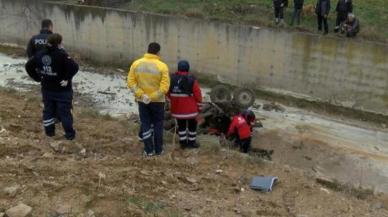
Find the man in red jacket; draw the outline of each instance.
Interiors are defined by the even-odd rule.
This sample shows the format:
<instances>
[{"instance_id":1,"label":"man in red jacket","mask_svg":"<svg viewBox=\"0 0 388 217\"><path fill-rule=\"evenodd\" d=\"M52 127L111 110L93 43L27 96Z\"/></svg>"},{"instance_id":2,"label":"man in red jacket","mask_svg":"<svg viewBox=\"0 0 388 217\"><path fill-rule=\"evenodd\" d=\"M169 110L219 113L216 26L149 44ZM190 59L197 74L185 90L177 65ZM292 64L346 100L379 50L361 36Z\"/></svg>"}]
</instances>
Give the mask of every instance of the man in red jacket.
<instances>
[{"instance_id":1,"label":"man in red jacket","mask_svg":"<svg viewBox=\"0 0 388 217\"><path fill-rule=\"evenodd\" d=\"M199 109L202 102L202 96L198 81L193 75L189 73L190 67L189 62L183 60L178 63L178 71L171 76L171 80L170 89L168 94L171 104L171 115L177 119L179 140L182 148L199 148L199 144L196 141L196 136L197 124L196 117L198 116L200 109Z\"/></svg>"},{"instance_id":2,"label":"man in red jacket","mask_svg":"<svg viewBox=\"0 0 388 217\"><path fill-rule=\"evenodd\" d=\"M240 151L244 153L248 153L251 147L251 143L252 129L251 125L255 120L255 116L253 112L249 110L247 110L234 116L230 125L227 136L228 137L236 136L235 144L240 147Z\"/></svg>"}]
</instances>

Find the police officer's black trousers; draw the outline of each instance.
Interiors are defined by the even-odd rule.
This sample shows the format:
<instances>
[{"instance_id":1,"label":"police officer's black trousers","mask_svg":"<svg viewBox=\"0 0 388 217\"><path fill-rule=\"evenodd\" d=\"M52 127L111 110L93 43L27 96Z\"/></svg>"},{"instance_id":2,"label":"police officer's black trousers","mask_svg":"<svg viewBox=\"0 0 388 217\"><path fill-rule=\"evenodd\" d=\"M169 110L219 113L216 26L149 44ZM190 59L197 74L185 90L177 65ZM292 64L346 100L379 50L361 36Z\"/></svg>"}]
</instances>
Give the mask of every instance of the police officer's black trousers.
<instances>
[{"instance_id":1,"label":"police officer's black trousers","mask_svg":"<svg viewBox=\"0 0 388 217\"><path fill-rule=\"evenodd\" d=\"M348 13L346 12L337 12L336 25L335 30L338 31L341 25L347 18Z\"/></svg>"},{"instance_id":2,"label":"police officer's black trousers","mask_svg":"<svg viewBox=\"0 0 388 217\"><path fill-rule=\"evenodd\" d=\"M300 23L300 21L302 10L301 8L294 8L294 10L292 18L291 25L294 25L294 21L296 20L298 26Z\"/></svg>"},{"instance_id":3,"label":"police officer's black trousers","mask_svg":"<svg viewBox=\"0 0 388 217\"><path fill-rule=\"evenodd\" d=\"M274 9L275 17L277 20L277 21L284 19L284 8L282 7L275 7Z\"/></svg>"},{"instance_id":4,"label":"police officer's black trousers","mask_svg":"<svg viewBox=\"0 0 388 217\"><path fill-rule=\"evenodd\" d=\"M43 101L44 105L43 116L43 123L45 130L46 135L51 137L55 135L55 120L56 116L59 116L62 122L63 127L65 132L65 137L70 140L74 139L76 133L73 127L73 117L71 111L72 107L73 91L59 92L48 91L42 90Z\"/></svg>"},{"instance_id":5,"label":"police officer's black trousers","mask_svg":"<svg viewBox=\"0 0 388 217\"><path fill-rule=\"evenodd\" d=\"M322 29L322 24L324 27L324 33L328 33L329 29L328 28L328 21L327 17L326 17L322 15L318 14L317 16L318 26L318 30L321 31Z\"/></svg>"},{"instance_id":6,"label":"police officer's black trousers","mask_svg":"<svg viewBox=\"0 0 388 217\"><path fill-rule=\"evenodd\" d=\"M182 148L191 147L195 147L196 145L196 138L197 132L196 134L197 128L197 123L196 119L192 118L194 119L177 119L178 128L178 132L180 144Z\"/></svg>"}]
</instances>

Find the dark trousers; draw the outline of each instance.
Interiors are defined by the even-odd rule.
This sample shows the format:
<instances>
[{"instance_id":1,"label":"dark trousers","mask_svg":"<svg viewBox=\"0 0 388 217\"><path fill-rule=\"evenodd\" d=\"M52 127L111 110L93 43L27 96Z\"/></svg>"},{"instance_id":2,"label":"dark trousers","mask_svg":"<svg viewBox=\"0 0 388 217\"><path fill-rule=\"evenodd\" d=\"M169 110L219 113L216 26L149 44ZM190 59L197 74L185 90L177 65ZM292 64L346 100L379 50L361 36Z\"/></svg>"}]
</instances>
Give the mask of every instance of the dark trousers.
<instances>
[{"instance_id":1,"label":"dark trousers","mask_svg":"<svg viewBox=\"0 0 388 217\"><path fill-rule=\"evenodd\" d=\"M294 25L294 21L296 20L298 26L300 23L300 21L302 9L300 8L294 8L294 10L292 18L291 25Z\"/></svg>"},{"instance_id":2,"label":"dark trousers","mask_svg":"<svg viewBox=\"0 0 388 217\"><path fill-rule=\"evenodd\" d=\"M318 30L321 31L322 29L322 24L324 27L324 32L327 33L328 33L328 22L327 17L326 17L322 15L318 14L317 17L318 21L317 19L318 23Z\"/></svg>"},{"instance_id":3,"label":"dark trousers","mask_svg":"<svg viewBox=\"0 0 388 217\"><path fill-rule=\"evenodd\" d=\"M149 104L145 104L139 101L139 112L141 124L142 139L145 145L144 150L147 154L151 154L155 152L155 154L161 154L163 150L163 132L164 110L164 103L160 103L154 102Z\"/></svg>"},{"instance_id":4,"label":"dark trousers","mask_svg":"<svg viewBox=\"0 0 388 217\"><path fill-rule=\"evenodd\" d=\"M189 147L194 147L196 143L196 138L197 132L196 134L197 127L197 123L196 119L177 119L178 128L178 132L180 144L182 148Z\"/></svg>"},{"instance_id":5,"label":"dark trousers","mask_svg":"<svg viewBox=\"0 0 388 217\"><path fill-rule=\"evenodd\" d=\"M340 26L347 18L347 12L337 12L336 25L335 30L338 31L340 27Z\"/></svg>"},{"instance_id":6,"label":"dark trousers","mask_svg":"<svg viewBox=\"0 0 388 217\"><path fill-rule=\"evenodd\" d=\"M240 150L240 152L244 153L248 153L250 151L251 147L251 137L245 139L241 139L238 137L237 137L235 142L236 146L239 146Z\"/></svg>"},{"instance_id":7,"label":"dark trousers","mask_svg":"<svg viewBox=\"0 0 388 217\"><path fill-rule=\"evenodd\" d=\"M356 36L358 32L357 30L351 30L353 31L348 31L346 34L347 37L351 38Z\"/></svg>"},{"instance_id":8,"label":"dark trousers","mask_svg":"<svg viewBox=\"0 0 388 217\"><path fill-rule=\"evenodd\" d=\"M284 8L282 7L275 7L274 9L275 17L277 20L278 22L278 19L284 19Z\"/></svg>"},{"instance_id":9,"label":"dark trousers","mask_svg":"<svg viewBox=\"0 0 388 217\"><path fill-rule=\"evenodd\" d=\"M60 119L65 132L65 137L68 139L74 139L76 133L73 127L73 117L71 111L72 107L73 93L72 91L61 92L57 92L47 91L42 90L43 101L44 105L43 116L43 121L45 132L47 136L55 136L55 118L58 116Z\"/></svg>"}]
</instances>

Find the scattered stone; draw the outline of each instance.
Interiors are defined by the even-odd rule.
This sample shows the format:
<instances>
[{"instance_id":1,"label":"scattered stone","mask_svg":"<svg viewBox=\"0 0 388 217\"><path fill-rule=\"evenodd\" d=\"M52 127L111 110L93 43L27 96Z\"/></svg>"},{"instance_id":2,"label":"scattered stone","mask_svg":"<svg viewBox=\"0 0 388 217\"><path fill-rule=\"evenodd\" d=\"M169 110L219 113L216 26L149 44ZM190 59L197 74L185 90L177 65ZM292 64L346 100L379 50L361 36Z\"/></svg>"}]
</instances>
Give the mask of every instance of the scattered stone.
<instances>
[{"instance_id":1,"label":"scattered stone","mask_svg":"<svg viewBox=\"0 0 388 217\"><path fill-rule=\"evenodd\" d=\"M184 210L189 212L190 211L194 208L189 204L185 204L183 207Z\"/></svg>"},{"instance_id":2,"label":"scattered stone","mask_svg":"<svg viewBox=\"0 0 388 217\"><path fill-rule=\"evenodd\" d=\"M370 209L374 210L383 209L384 208L384 204L381 202L376 202L370 205Z\"/></svg>"},{"instance_id":3,"label":"scattered stone","mask_svg":"<svg viewBox=\"0 0 388 217\"><path fill-rule=\"evenodd\" d=\"M118 68L116 70L121 73L124 73L126 71L122 70L124 69Z\"/></svg>"},{"instance_id":4,"label":"scattered stone","mask_svg":"<svg viewBox=\"0 0 388 217\"><path fill-rule=\"evenodd\" d=\"M219 169L217 171L216 169L216 174L220 174L223 173L223 170Z\"/></svg>"},{"instance_id":5,"label":"scattered stone","mask_svg":"<svg viewBox=\"0 0 388 217\"><path fill-rule=\"evenodd\" d=\"M233 211L238 214L242 213L241 212L241 210L237 208L234 208Z\"/></svg>"},{"instance_id":6,"label":"scattered stone","mask_svg":"<svg viewBox=\"0 0 388 217\"><path fill-rule=\"evenodd\" d=\"M2 127L0 131L0 134L4 134L8 131L6 129Z\"/></svg>"},{"instance_id":7,"label":"scattered stone","mask_svg":"<svg viewBox=\"0 0 388 217\"><path fill-rule=\"evenodd\" d=\"M153 174L149 171L143 170L142 170L140 172L142 175L149 176Z\"/></svg>"},{"instance_id":8,"label":"scattered stone","mask_svg":"<svg viewBox=\"0 0 388 217\"><path fill-rule=\"evenodd\" d=\"M49 144L50 146L55 152L59 152L61 149L62 143L59 141L55 141L57 142L52 142Z\"/></svg>"},{"instance_id":9,"label":"scattered stone","mask_svg":"<svg viewBox=\"0 0 388 217\"><path fill-rule=\"evenodd\" d=\"M197 180L193 178L187 177L186 176L186 181L191 184L193 184L197 183Z\"/></svg>"},{"instance_id":10,"label":"scattered stone","mask_svg":"<svg viewBox=\"0 0 388 217\"><path fill-rule=\"evenodd\" d=\"M94 211L90 210L88 210L87 216L90 217L95 217L95 215Z\"/></svg>"},{"instance_id":11,"label":"scattered stone","mask_svg":"<svg viewBox=\"0 0 388 217\"><path fill-rule=\"evenodd\" d=\"M9 196L11 197L15 197L18 192L18 191L20 187L19 185L15 185L13 186L12 186L4 188L4 193Z\"/></svg>"},{"instance_id":12,"label":"scattered stone","mask_svg":"<svg viewBox=\"0 0 388 217\"><path fill-rule=\"evenodd\" d=\"M259 108L260 110L261 106L260 104L256 104L252 105L253 108L258 110Z\"/></svg>"},{"instance_id":13,"label":"scattered stone","mask_svg":"<svg viewBox=\"0 0 388 217\"><path fill-rule=\"evenodd\" d=\"M47 152L43 154L42 157L43 158L49 159L54 157L52 153L48 152Z\"/></svg>"},{"instance_id":14,"label":"scattered stone","mask_svg":"<svg viewBox=\"0 0 388 217\"><path fill-rule=\"evenodd\" d=\"M208 198L206 200L207 203L214 203L216 201Z\"/></svg>"},{"instance_id":15,"label":"scattered stone","mask_svg":"<svg viewBox=\"0 0 388 217\"><path fill-rule=\"evenodd\" d=\"M234 192L236 193L240 193L242 190L243 189L237 186L233 188Z\"/></svg>"},{"instance_id":16,"label":"scattered stone","mask_svg":"<svg viewBox=\"0 0 388 217\"><path fill-rule=\"evenodd\" d=\"M277 104L273 102L272 103L266 104L263 105L263 110L268 111L284 112L285 112L285 108L284 108L280 105Z\"/></svg>"},{"instance_id":17,"label":"scattered stone","mask_svg":"<svg viewBox=\"0 0 388 217\"><path fill-rule=\"evenodd\" d=\"M133 113L129 113L128 115L127 113L127 118L131 121L133 121L135 123L139 123L140 119L139 115Z\"/></svg>"},{"instance_id":18,"label":"scattered stone","mask_svg":"<svg viewBox=\"0 0 388 217\"><path fill-rule=\"evenodd\" d=\"M18 205L9 209L6 211L6 215L9 217L25 217L30 216L31 212L32 212L32 208L31 207L26 205L22 203Z\"/></svg>"},{"instance_id":19,"label":"scattered stone","mask_svg":"<svg viewBox=\"0 0 388 217\"><path fill-rule=\"evenodd\" d=\"M86 150L84 147L79 153L81 156L86 157Z\"/></svg>"},{"instance_id":20,"label":"scattered stone","mask_svg":"<svg viewBox=\"0 0 388 217\"><path fill-rule=\"evenodd\" d=\"M291 172L291 167L288 165L284 165L284 169L283 167L284 172L289 173Z\"/></svg>"},{"instance_id":21,"label":"scattered stone","mask_svg":"<svg viewBox=\"0 0 388 217\"><path fill-rule=\"evenodd\" d=\"M4 217L5 213L2 213L1 211L0 216L0 217Z\"/></svg>"},{"instance_id":22,"label":"scattered stone","mask_svg":"<svg viewBox=\"0 0 388 217\"><path fill-rule=\"evenodd\" d=\"M63 204L61 205L57 208L55 212L56 212L57 215L63 215L70 214L71 212L72 207L68 204Z\"/></svg>"},{"instance_id":23,"label":"scattered stone","mask_svg":"<svg viewBox=\"0 0 388 217\"><path fill-rule=\"evenodd\" d=\"M330 191L328 189L324 188L321 187L320 190L328 194L330 194Z\"/></svg>"},{"instance_id":24,"label":"scattered stone","mask_svg":"<svg viewBox=\"0 0 388 217\"><path fill-rule=\"evenodd\" d=\"M103 181L106 177L106 175L104 173L100 172L98 174L99 179L98 183L98 187L100 187L102 182L102 179Z\"/></svg>"}]
</instances>

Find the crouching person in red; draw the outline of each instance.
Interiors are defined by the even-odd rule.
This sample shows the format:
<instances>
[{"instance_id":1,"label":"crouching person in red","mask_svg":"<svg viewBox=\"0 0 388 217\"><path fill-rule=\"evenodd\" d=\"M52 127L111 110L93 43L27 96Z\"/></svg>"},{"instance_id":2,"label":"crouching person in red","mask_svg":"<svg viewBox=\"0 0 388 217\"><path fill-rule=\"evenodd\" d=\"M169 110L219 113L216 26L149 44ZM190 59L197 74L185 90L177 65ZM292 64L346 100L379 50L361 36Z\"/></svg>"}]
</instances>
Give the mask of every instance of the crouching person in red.
<instances>
[{"instance_id":1,"label":"crouching person in red","mask_svg":"<svg viewBox=\"0 0 388 217\"><path fill-rule=\"evenodd\" d=\"M171 104L171 115L177 119L179 140L180 142L181 148L199 148L199 145L196 141L197 122L196 119L199 113L199 107L202 102L202 96L198 81L193 75L189 73L190 67L189 63L183 60L178 63L178 71L171 76L171 82L170 89L168 94Z\"/></svg>"},{"instance_id":2,"label":"crouching person in red","mask_svg":"<svg viewBox=\"0 0 388 217\"><path fill-rule=\"evenodd\" d=\"M230 125L227 136L228 138L235 137L235 145L239 147L241 152L246 153L250 152L251 146L252 129L251 125L255 120L255 116L253 112L249 110L247 110L234 116Z\"/></svg>"}]
</instances>

